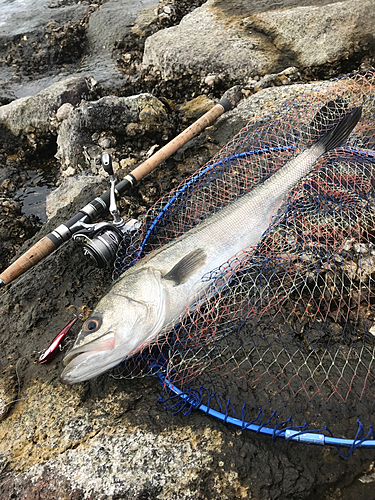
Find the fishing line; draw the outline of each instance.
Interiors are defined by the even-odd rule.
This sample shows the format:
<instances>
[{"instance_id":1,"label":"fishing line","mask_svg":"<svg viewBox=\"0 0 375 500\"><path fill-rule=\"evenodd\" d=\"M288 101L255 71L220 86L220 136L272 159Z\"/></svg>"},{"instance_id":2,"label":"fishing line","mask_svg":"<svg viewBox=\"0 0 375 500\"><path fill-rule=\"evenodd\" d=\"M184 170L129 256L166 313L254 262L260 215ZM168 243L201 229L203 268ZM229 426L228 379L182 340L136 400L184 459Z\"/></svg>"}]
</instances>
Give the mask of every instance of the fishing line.
<instances>
[{"instance_id":1,"label":"fishing line","mask_svg":"<svg viewBox=\"0 0 375 500\"><path fill-rule=\"evenodd\" d=\"M36 353L36 351L35 351L28 356L23 356L17 360L15 367L15 371L17 379L17 398L8 403L6 403L1 407L5 409L9 406L13 406L17 402L21 401L25 398L20 398L21 386L20 378L18 370L19 363L24 359L28 360L29 356ZM10 412L12 408L10 410L1 412L3 413L0 416L0 421L4 420L8 417Z\"/></svg>"}]
</instances>

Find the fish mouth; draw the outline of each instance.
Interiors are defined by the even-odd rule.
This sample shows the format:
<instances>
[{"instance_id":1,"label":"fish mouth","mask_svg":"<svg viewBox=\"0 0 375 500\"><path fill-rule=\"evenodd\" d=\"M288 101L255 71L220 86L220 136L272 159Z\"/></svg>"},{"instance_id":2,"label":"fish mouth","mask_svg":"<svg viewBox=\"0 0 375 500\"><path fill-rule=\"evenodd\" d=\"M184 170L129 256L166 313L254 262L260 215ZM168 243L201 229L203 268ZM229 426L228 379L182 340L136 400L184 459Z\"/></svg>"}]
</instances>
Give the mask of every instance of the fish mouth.
<instances>
[{"instance_id":1,"label":"fish mouth","mask_svg":"<svg viewBox=\"0 0 375 500\"><path fill-rule=\"evenodd\" d=\"M63 361L65 368L62 374L62 380L69 373L89 358L94 355L96 355L104 351L109 351L115 348L115 336L114 332L108 332L99 338L92 341L88 343L73 349L69 352L68 352Z\"/></svg>"}]
</instances>

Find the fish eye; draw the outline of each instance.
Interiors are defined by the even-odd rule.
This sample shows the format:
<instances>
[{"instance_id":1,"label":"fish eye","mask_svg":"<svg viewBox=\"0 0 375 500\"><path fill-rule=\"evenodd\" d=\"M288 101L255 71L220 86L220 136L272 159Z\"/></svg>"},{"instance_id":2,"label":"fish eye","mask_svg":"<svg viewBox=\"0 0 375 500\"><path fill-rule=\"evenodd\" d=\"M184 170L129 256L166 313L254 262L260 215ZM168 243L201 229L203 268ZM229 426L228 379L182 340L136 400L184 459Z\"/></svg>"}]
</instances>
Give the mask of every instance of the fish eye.
<instances>
[{"instance_id":1,"label":"fish eye","mask_svg":"<svg viewBox=\"0 0 375 500\"><path fill-rule=\"evenodd\" d=\"M91 317L86 320L82 327L82 330L89 333L93 333L95 332L101 327L102 323L102 318L97 316L93 317Z\"/></svg>"}]
</instances>

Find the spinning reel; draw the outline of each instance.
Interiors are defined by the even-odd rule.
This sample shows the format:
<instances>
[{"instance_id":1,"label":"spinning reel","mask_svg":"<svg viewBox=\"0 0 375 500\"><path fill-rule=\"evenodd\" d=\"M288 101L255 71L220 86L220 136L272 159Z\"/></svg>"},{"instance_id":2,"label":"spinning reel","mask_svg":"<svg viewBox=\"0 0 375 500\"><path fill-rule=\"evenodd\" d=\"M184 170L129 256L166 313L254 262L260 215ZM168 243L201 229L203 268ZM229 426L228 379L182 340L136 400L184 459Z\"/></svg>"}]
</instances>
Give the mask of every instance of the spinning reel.
<instances>
[{"instance_id":1,"label":"spinning reel","mask_svg":"<svg viewBox=\"0 0 375 500\"><path fill-rule=\"evenodd\" d=\"M112 264L115 260L118 248L125 234L133 232L140 226L140 222L135 219L128 219L127 221L120 216L116 202L115 188L117 179L114 173L111 156L107 153L102 155L102 165L105 171L109 174L110 188L109 211L113 218L113 222L107 221L89 224L79 220L71 229L73 233L73 239L84 243L83 251L98 268L103 268Z\"/></svg>"}]
</instances>

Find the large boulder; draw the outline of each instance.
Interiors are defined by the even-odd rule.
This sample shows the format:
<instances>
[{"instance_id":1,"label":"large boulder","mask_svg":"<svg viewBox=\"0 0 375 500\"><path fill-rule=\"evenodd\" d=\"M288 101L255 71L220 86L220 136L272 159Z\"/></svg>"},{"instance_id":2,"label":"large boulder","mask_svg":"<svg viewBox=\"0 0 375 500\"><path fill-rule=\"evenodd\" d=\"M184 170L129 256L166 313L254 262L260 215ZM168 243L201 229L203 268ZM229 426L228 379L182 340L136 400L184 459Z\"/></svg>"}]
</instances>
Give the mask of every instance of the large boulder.
<instances>
[{"instance_id":1,"label":"large boulder","mask_svg":"<svg viewBox=\"0 0 375 500\"><path fill-rule=\"evenodd\" d=\"M73 22L77 21L82 17L87 8L83 2L68 1L40 0L36 2L33 0L24 0L20 6L18 2L7 2L5 6L3 4L0 23L0 43L6 43L18 35L27 36L43 32L47 24L52 20L62 24L69 21Z\"/></svg>"},{"instance_id":2,"label":"large boulder","mask_svg":"<svg viewBox=\"0 0 375 500\"><path fill-rule=\"evenodd\" d=\"M105 54L110 58L114 46L126 36L132 33L132 30L136 22L138 16L146 11L151 13L155 11L158 3L157 0L108 0L97 10L90 16L87 28L87 39L88 45L87 50L91 58L99 53L102 58Z\"/></svg>"},{"instance_id":3,"label":"large boulder","mask_svg":"<svg viewBox=\"0 0 375 500\"><path fill-rule=\"evenodd\" d=\"M260 435L232 426L194 410L189 418L183 415L184 409L174 417L162 407L173 407L175 399L156 404L161 391L155 378L116 380L105 374L94 380L70 387L62 386L58 379L62 369L62 354L58 355L52 363L41 366L35 362L40 352L77 312L86 315L109 287L109 276L94 270L83 258L82 252L70 241L0 295L0 331L2 340L0 386L0 467L3 472L0 481L0 499L16 498L48 500L52 498L112 500L116 499L215 500L242 498L268 498L274 500L301 499L314 497L329 498L371 498L373 488L372 475L373 451L357 449L350 460L342 460L336 450L325 446L308 446ZM218 141L217 130L222 130L222 144L234 134L246 120L258 120L278 114L287 100L312 95L313 85L267 88L246 100L236 109L225 115L209 133ZM109 113L111 98L107 98L90 111L91 102L71 110L61 123L79 123L78 117L97 116L96 128L103 114L103 126L121 127L121 109L118 115ZM71 217L83 206L100 193L89 190L42 227L40 238ZM151 96L138 96L129 115L146 121L163 114L153 113ZM322 102L335 96L335 84L323 84ZM143 100L144 115L139 116L137 100ZM365 94L366 86L358 80L358 86ZM349 80L344 80L339 85L348 85ZM126 101L116 101L124 107ZM176 413L182 407L174 406Z\"/></svg>"},{"instance_id":4,"label":"large boulder","mask_svg":"<svg viewBox=\"0 0 375 500\"><path fill-rule=\"evenodd\" d=\"M36 144L39 137L56 133L53 121L56 115L57 110L64 104L68 103L73 106L79 104L82 99L88 99L92 96L93 84L93 80L82 77L73 77L61 81L41 91L37 94L33 96L16 99L8 104L0 107L0 128L6 129L15 136L26 136L31 144Z\"/></svg>"},{"instance_id":5,"label":"large boulder","mask_svg":"<svg viewBox=\"0 0 375 500\"><path fill-rule=\"evenodd\" d=\"M347 59L357 53L374 52L373 42L375 16L372 0L350 0L329 3L324 1L308 2L293 2L285 0L276 4L265 0L254 3L241 0L233 0L226 2L219 0L208 0L203 6L184 17L179 25L157 32L146 40L143 62L144 69L158 72L165 79L172 79L189 74L203 77L213 73L222 75L233 80L245 80L250 77L278 71L288 66L312 67Z\"/></svg>"},{"instance_id":6,"label":"large boulder","mask_svg":"<svg viewBox=\"0 0 375 500\"><path fill-rule=\"evenodd\" d=\"M213 73L227 75L232 79L240 79L248 76L270 72L277 67L280 53L266 37L249 32L244 24L237 22L228 24L228 19L220 18L213 8L211 0L183 18L179 25L162 30L151 36L146 40L143 60L144 71L151 70L159 73L163 79L172 79L187 75L203 77Z\"/></svg>"},{"instance_id":7,"label":"large boulder","mask_svg":"<svg viewBox=\"0 0 375 500\"><path fill-rule=\"evenodd\" d=\"M294 58L299 65L305 67L318 66L348 58L357 52L369 50L375 51L373 40L375 33L374 29L375 19L374 5L372 0L347 0L339 2L300 2L289 9L282 5L280 9L260 11L250 17L248 24L249 29L262 32L272 39L275 46L281 52L290 52L290 58Z\"/></svg>"}]
</instances>

